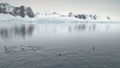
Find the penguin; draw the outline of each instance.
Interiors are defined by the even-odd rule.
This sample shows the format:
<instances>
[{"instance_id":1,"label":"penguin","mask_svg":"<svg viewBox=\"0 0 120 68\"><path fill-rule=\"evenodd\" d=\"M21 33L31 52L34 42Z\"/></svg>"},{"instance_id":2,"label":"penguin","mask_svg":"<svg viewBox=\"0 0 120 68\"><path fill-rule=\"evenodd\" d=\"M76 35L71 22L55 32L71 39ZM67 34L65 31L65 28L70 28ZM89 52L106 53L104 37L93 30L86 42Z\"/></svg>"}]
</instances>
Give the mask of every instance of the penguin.
<instances>
[{"instance_id":1,"label":"penguin","mask_svg":"<svg viewBox=\"0 0 120 68\"><path fill-rule=\"evenodd\" d=\"M95 50L95 46L94 47L93 45L92 50Z\"/></svg>"},{"instance_id":2,"label":"penguin","mask_svg":"<svg viewBox=\"0 0 120 68\"><path fill-rule=\"evenodd\" d=\"M5 48L5 52L8 52L8 50L6 46L3 48Z\"/></svg>"}]
</instances>

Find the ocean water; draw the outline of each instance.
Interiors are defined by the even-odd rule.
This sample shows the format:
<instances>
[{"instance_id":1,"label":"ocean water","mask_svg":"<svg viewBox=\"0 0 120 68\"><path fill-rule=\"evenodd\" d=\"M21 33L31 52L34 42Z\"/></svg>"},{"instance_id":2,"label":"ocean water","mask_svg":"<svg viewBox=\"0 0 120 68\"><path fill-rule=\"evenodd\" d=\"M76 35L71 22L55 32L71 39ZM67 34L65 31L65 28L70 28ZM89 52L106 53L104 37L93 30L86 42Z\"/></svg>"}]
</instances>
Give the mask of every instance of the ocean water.
<instances>
[{"instance_id":1,"label":"ocean water","mask_svg":"<svg viewBox=\"0 0 120 68\"><path fill-rule=\"evenodd\" d=\"M83 22L77 23L51 23L42 23L30 22L8 23L2 23L1 21L0 26L0 68L120 68L120 23L110 22L102 22L96 23L98 22L88 23L81 23ZM5 48L6 46L7 50L6 52Z\"/></svg>"}]
</instances>

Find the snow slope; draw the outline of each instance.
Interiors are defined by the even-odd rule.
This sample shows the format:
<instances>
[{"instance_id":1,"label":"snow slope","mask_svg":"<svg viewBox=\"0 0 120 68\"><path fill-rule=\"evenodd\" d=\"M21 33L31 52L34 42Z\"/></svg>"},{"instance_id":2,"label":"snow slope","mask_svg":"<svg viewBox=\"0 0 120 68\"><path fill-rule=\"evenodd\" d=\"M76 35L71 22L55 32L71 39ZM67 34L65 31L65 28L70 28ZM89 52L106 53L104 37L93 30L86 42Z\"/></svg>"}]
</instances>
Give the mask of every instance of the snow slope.
<instances>
[{"instance_id":1,"label":"snow slope","mask_svg":"<svg viewBox=\"0 0 120 68\"><path fill-rule=\"evenodd\" d=\"M22 21L31 22L36 22L41 23L42 21L42 23L47 21L48 22L52 22L50 23L54 22L58 23L61 22L65 22L63 23L68 22L102 22L100 21L105 22L110 22L113 20L107 20L106 17L102 17L102 15L100 18L99 16L97 20L90 19L90 18L83 20L85 19L81 19L73 17L67 17L69 16L62 17L57 15L55 16L56 15L51 16L53 15L49 16L44 16L38 15L33 18L30 18L27 16L23 18L19 16L16 16L16 17L9 14L0 14L0 21L5 21L18 22Z\"/></svg>"}]
</instances>

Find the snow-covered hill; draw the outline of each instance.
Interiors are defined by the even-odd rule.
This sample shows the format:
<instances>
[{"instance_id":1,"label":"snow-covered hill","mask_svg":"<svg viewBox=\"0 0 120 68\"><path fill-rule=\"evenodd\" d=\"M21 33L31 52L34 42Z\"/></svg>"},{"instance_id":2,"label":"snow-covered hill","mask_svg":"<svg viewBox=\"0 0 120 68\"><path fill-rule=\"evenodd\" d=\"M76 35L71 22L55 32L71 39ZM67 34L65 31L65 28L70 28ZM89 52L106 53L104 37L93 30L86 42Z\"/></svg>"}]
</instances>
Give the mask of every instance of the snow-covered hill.
<instances>
[{"instance_id":1,"label":"snow-covered hill","mask_svg":"<svg viewBox=\"0 0 120 68\"><path fill-rule=\"evenodd\" d=\"M105 20L104 18L100 18L96 20L92 19L84 19L86 20L73 17L71 17L65 16L67 17L55 16L35 16L34 18L30 18L26 16L26 17L23 18L19 16L16 17L9 14L0 14L0 21L4 21L15 22L19 22L23 21L30 22L28 21L32 22L36 22L41 23L49 22L53 23L51 22L56 23L54 22L59 23L63 22L61 23L69 22L81 22L79 21L83 22L82 21L86 22L90 22L103 21L107 21L107 22L112 20Z\"/></svg>"},{"instance_id":2,"label":"snow-covered hill","mask_svg":"<svg viewBox=\"0 0 120 68\"><path fill-rule=\"evenodd\" d=\"M0 3L0 22L1 20L4 21L2 20L7 21L25 21L40 22L45 22L43 21L47 22L45 21L50 22L63 22L64 20L64 22L68 21L66 22L75 21L85 21L89 22L93 21L91 22L96 21L112 21L112 18L108 16L105 16L93 14L77 14L70 12L69 14L63 15L61 13L55 12L46 11L44 12L34 12L36 11L32 12L34 11L29 7L22 6L18 7L13 6L7 3Z\"/></svg>"}]
</instances>

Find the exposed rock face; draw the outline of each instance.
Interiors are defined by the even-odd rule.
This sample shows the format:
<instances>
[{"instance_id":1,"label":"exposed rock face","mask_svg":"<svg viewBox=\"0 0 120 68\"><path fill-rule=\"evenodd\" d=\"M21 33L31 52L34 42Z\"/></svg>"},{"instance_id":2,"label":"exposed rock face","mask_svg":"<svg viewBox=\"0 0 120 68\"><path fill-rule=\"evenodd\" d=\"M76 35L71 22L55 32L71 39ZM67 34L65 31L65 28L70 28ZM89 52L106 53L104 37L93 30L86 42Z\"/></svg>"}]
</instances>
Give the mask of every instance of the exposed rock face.
<instances>
[{"instance_id":1,"label":"exposed rock face","mask_svg":"<svg viewBox=\"0 0 120 68\"><path fill-rule=\"evenodd\" d=\"M27 15L31 18L34 17L34 14L31 8L29 7L28 6L25 10L26 14Z\"/></svg>"},{"instance_id":2,"label":"exposed rock face","mask_svg":"<svg viewBox=\"0 0 120 68\"><path fill-rule=\"evenodd\" d=\"M13 11L15 7L10 5L6 3L0 3L0 13L2 13L6 14L10 12L14 12Z\"/></svg>"},{"instance_id":3,"label":"exposed rock face","mask_svg":"<svg viewBox=\"0 0 120 68\"><path fill-rule=\"evenodd\" d=\"M87 19L87 15L81 14L77 14L79 15L74 15L75 18L83 19Z\"/></svg>"},{"instance_id":4,"label":"exposed rock face","mask_svg":"<svg viewBox=\"0 0 120 68\"><path fill-rule=\"evenodd\" d=\"M97 15L93 15L81 14L73 14L71 11L68 15L68 17L74 17L80 19L87 20L85 19L97 20Z\"/></svg>"},{"instance_id":5,"label":"exposed rock face","mask_svg":"<svg viewBox=\"0 0 120 68\"><path fill-rule=\"evenodd\" d=\"M108 20L108 21L112 19L112 18L108 16L106 17L100 16L102 15L90 14L73 14L71 11L68 15L68 17L74 17L81 20Z\"/></svg>"},{"instance_id":6,"label":"exposed rock face","mask_svg":"<svg viewBox=\"0 0 120 68\"><path fill-rule=\"evenodd\" d=\"M20 9L20 12L18 13L21 17L25 17L25 8L26 7L22 6L18 9Z\"/></svg>"},{"instance_id":7,"label":"exposed rock face","mask_svg":"<svg viewBox=\"0 0 120 68\"><path fill-rule=\"evenodd\" d=\"M20 6L21 7L16 7L9 5L11 4L5 3L0 3L0 13L6 14L10 14L14 16L19 16L23 17L27 16L31 18L35 16L34 13L30 7Z\"/></svg>"},{"instance_id":8,"label":"exposed rock face","mask_svg":"<svg viewBox=\"0 0 120 68\"><path fill-rule=\"evenodd\" d=\"M71 11L68 15L68 17L72 17L73 15L73 13Z\"/></svg>"}]
</instances>

